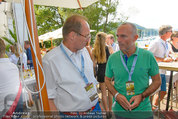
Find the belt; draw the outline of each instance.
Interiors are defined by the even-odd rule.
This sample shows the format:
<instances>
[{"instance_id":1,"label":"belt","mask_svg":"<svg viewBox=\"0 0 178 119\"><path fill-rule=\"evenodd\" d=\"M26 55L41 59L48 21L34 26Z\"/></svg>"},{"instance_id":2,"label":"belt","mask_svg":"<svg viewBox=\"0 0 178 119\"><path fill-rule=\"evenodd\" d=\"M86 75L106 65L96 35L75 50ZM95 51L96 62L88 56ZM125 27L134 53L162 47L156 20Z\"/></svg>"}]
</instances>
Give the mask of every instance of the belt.
<instances>
[{"instance_id":1,"label":"belt","mask_svg":"<svg viewBox=\"0 0 178 119\"><path fill-rule=\"evenodd\" d=\"M79 115L85 115L89 112L93 111L95 108L95 106L93 106L93 107L86 111L82 112L62 112L63 114L68 115L74 116Z\"/></svg>"}]
</instances>

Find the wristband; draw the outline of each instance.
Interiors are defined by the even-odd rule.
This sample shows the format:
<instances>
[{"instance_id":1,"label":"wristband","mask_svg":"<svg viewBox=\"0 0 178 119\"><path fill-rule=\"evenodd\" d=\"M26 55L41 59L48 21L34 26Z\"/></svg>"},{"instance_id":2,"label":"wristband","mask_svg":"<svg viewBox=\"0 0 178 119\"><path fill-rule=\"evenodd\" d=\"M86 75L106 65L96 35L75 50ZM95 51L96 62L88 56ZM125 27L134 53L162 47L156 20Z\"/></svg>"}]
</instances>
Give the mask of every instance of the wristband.
<instances>
[{"instance_id":1,"label":"wristband","mask_svg":"<svg viewBox=\"0 0 178 119\"><path fill-rule=\"evenodd\" d=\"M120 94L117 92L114 96L115 100L116 98L116 97Z\"/></svg>"}]
</instances>

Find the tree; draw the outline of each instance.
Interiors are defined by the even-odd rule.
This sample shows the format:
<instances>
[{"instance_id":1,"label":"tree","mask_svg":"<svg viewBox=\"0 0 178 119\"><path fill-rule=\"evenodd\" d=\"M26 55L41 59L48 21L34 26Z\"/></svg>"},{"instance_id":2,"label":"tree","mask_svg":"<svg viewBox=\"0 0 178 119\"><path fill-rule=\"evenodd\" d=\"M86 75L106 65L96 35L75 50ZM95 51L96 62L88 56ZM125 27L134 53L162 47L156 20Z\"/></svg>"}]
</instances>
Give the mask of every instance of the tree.
<instances>
[{"instance_id":1,"label":"tree","mask_svg":"<svg viewBox=\"0 0 178 119\"><path fill-rule=\"evenodd\" d=\"M63 21L62 18L58 12L58 8L56 7L51 7L41 6L35 5L34 10L35 8L36 22L37 20L38 35L42 35L43 34L54 30L61 27L63 25Z\"/></svg>"},{"instance_id":2,"label":"tree","mask_svg":"<svg viewBox=\"0 0 178 119\"><path fill-rule=\"evenodd\" d=\"M123 15L119 15L123 18L119 18L117 15L117 7L119 3L119 0L100 0L100 1L87 7L82 10L78 9L71 9L55 7L36 6L35 7L35 11L37 23L38 33L40 35L50 31L56 30L58 28L62 27L66 18L72 14L76 13L79 14L86 16L88 18L88 22L90 26L90 28L96 30L97 32L99 31L103 31L103 32L115 34L115 32L117 28L119 23L124 21L128 18ZM94 38L96 33L92 33L92 41Z\"/></svg>"}]
</instances>

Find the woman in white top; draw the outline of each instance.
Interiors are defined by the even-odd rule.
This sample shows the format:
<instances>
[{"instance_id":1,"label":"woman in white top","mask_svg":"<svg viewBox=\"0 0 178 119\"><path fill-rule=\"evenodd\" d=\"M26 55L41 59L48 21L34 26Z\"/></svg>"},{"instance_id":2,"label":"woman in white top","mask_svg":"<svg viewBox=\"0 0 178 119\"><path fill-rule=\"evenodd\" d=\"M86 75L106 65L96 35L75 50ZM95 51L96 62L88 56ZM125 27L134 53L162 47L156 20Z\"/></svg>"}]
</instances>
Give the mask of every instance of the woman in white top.
<instances>
[{"instance_id":1,"label":"woman in white top","mask_svg":"<svg viewBox=\"0 0 178 119\"><path fill-rule=\"evenodd\" d=\"M4 41L0 38L0 73L1 78L0 79L0 118L4 118L8 116L12 116L13 114L13 112L19 112L18 114L21 114L23 110L22 90L21 84L19 79L20 79L19 75L19 71L17 67L17 66L10 62L8 58L5 58L5 45ZM19 116L21 115L17 115Z\"/></svg>"},{"instance_id":2,"label":"woman in white top","mask_svg":"<svg viewBox=\"0 0 178 119\"><path fill-rule=\"evenodd\" d=\"M10 57L10 61L15 64L17 65L20 58L21 56L22 58L22 62L24 66L24 69L28 69L27 64L27 58L26 53L22 53L22 49L20 45L16 43L12 46L12 53L13 53Z\"/></svg>"}]
</instances>

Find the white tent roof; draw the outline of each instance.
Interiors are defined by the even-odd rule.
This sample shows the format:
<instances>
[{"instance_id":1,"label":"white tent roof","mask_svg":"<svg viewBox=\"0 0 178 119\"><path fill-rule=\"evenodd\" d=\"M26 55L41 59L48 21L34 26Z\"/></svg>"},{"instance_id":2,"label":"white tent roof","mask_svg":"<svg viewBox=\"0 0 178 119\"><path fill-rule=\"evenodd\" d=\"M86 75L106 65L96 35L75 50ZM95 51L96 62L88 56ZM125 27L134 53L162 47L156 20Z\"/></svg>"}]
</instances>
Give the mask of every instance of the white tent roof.
<instances>
[{"instance_id":1,"label":"white tent roof","mask_svg":"<svg viewBox=\"0 0 178 119\"><path fill-rule=\"evenodd\" d=\"M39 36L39 38L38 36L39 42L46 41L52 39L63 38L62 35L62 27L52 32L49 32Z\"/></svg>"},{"instance_id":2,"label":"white tent roof","mask_svg":"<svg viewBox=\"0 0 178 119\"><path fill-rule=\"evenodd\" d=\"M62 33L62 27L52 32L49 32L39 36L39 38L38 36L39 42L41 42L53 39L62 38L63 38ZM95 30L90 30L90 32L95 32Z\"/></svg>"},{"instance_id":3,"label":"white tent roof","mask_svg":"<svg viewBox=\"0 0 178 119\"><path fill-rule=\"evenodd\" d=\"M69 8L80 8L79 4L80 4L82 8L86 7L98 1L99 0L33 0L34 4L39 5L51 6L55 6ZM9 2L14 2L12 1L16 2L20 2L22 0L3 0Z\"/></svg>"}]
</instances>

